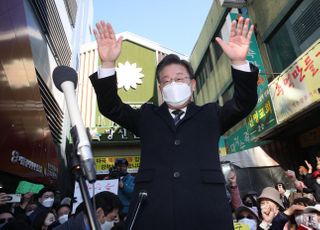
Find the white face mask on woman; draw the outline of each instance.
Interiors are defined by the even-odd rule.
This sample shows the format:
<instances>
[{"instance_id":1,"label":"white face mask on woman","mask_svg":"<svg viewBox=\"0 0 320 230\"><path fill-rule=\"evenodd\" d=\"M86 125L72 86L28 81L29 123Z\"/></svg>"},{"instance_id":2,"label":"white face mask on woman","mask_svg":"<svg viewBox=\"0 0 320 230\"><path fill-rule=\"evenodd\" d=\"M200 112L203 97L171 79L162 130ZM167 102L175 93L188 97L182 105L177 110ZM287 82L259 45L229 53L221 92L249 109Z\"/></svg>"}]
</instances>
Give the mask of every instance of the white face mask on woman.
<instances>
[{"instance_id":1,"label":"white face mask on woman","mask_svg":"<svg viewBox=\"0 0 320 230\"><path fill-rule=\"evenodd\" d=\"M111 229L114 225L114 221L106 221L102 224L101 225L101 230L111 230Z\"/></svg>"},{"instance_id":2,"label":"white face mask on woman","mask_svg":"<svg viewBox=\"0 0 320 230\"><path fill-rule=\"evenodd\" d=\"M250 230L256 230L257 228L257 222L255 220L247 218L243 218L238 221L238 222L242 224L245 224L249 226Z\"/></svg>"},{"instance_id":3,"label":"white face mask on woman","mask_svg":"<svg viewBox=\"0 0 320 230\"><path fill-rule=\"evenodd\" d=\"M177 106L182 105L190 99L192 91L190 85L186 83L177 83L173 81L171 83L163 87L162 91L163 99L166 103L173 106Z\"/></svg>"},{"instance_id":4,"label":"white face mask on woman","mask_svg":"<svg viewBox=\"0 0 320 230\"><path fill-rule=\"evenodd\" d=\"M59 223L62 224L66 222L67 220L68 222L68 214L67 214L60 216L58 219Z\"/></svg>"}]
</instances>

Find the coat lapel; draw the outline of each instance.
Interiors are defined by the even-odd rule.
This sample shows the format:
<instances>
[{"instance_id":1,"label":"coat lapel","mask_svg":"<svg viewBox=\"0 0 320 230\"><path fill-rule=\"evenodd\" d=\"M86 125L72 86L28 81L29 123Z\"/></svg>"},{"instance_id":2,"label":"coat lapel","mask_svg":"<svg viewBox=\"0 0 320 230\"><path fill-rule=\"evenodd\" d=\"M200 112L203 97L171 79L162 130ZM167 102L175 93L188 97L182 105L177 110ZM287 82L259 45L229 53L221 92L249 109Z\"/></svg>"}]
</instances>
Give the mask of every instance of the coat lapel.
<instances>
[{"instance_id":1,"label":"coat lapel","mask_svg":"<svg viewBox=\"0 0 320 230\"><path fill-rule=\"evenodd\" d=\"M183 119L179 122L177 126L181 126L180 125L188 120L194 116L200 109L200 107L194 104L196 103L192 102L187 106L186 114L184 118L183 116Z\"/></svg>"},{"instance_id":2,"label":"coat lapel","mask_svg":"<svg viewBox=\"0 0 320 230\"><path fill-rule=\"evenodd\" d=\"M164 103L159 107L155 108L155 112L160 116L169 127L172 131L176 131L175 130L176 127L175 127L173 119L169 112L169 111L168 107L166 103Z\"/></svg>"}]
</instances>

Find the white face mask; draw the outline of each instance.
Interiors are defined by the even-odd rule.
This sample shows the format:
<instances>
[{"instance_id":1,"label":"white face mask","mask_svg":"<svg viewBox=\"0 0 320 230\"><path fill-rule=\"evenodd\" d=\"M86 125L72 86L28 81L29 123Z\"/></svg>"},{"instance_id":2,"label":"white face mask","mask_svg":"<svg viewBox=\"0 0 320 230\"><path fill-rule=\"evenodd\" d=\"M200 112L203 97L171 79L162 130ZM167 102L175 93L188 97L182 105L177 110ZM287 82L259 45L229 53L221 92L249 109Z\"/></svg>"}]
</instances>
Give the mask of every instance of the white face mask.
<instances>
[{"instance_id":1,"label":"white face mask","mask_svg":"<svg viewBox=\"0 0 320 230\"><path fill-rule=\"evenodd\" d=\"M66 214L61 216L58 218L59 223L61 224L65 223L68 219L68 215Z\"/></svg>"},{"instance_id":2,"label":"white face mask","mask_svg":"<svg viewBox=\"0 0 320 230\"><path fill-rule=\"evenodd\" d=\"M102 224L101 225L101 230L111 230L111 229L114 225L114 221L106 221Z\"/></svg>"},{"instance_id":3,"label":"white face mask","mask_svg":"<svg viewBox=\"0 0 320 230\"><path fill-rule=\"evenodd\" d=\"M41 204L45 207L50 208L53 206L54 200L53 198L48 198L44 200L43 200Z\"/></svg>"},{"instance_id":4,"label":"white face mask","mask_svg":"<svg viewBox=\"0 0 320 230\"><path fill-rule=\"evenodd\" d=\"M316 180L316 183L319 184L320 184L320 178L319 176Z\"/></svg>"},{"instance_id":5,"label":"white face mask","mask_svg":"<svg viewBox=\"0 0 320 230\"><path fill-rule=\"evenodd\" d=\"M297 225L298 226L302 224L303 222L303 215L301 214L295 216L295 221Z\"/></svg>"},{"instance_id":6,"label":"white face mask","mask_svg":"<svg viewBox=\"0 0 320 230\"><path fill-rule=\"evenodd\" d=\"M240 219L238 222L242 224L245 224L249 226L250 230L256 230L257 228L257 222L255 220L246 218L242 218L244 219Z\"/></svg>"},{"instance_id":7,"label":"white face mask","mask_svg":"<svg viewBox=\"0 0 320 230\"><path fill-rule=\"evenodd\" d=\"M186 83L177 83L173 81L173 82L168 85L164 86L162 90L163 100L168 104L174 106L178 106L183 104L188 101L191 95L192 91L190 85L189 85Z\"/></svg>"}]
</instances>

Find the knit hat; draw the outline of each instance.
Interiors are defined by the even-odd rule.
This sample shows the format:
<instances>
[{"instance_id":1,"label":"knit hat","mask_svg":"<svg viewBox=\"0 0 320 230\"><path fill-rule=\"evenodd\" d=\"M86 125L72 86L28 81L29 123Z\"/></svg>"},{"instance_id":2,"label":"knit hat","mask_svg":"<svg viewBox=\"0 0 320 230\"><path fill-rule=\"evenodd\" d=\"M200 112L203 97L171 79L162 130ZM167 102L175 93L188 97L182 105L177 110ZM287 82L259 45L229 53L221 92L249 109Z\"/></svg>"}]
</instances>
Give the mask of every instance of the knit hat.
<instances>
[{"instance_id":1,"label":"knit hat","mask_svg":"<svg viewBox=\"0 0 320 230\"><path fill-rule=\"evenodd\" d=\"M257 218L257 220L259 220L258 211L256 207L241 206L239 207L235 210L235 214L237 219L240 219L241 214L243 211L247 211Z\"/></svg>"},{"instance_id":2,"label":"knit hat","mask_svg":"<svg viewBox=\"0 0 320 230\"><path fill-rule=\"evenodd\" d=\"M261 194L258 199L259 201L259 203L262 198L268 199L278 204L281 208L285 209L282 201L280 197L280 195L279 191L272 187L267 187L265 188L264 188Z\"/></svg>"}]
</instances>

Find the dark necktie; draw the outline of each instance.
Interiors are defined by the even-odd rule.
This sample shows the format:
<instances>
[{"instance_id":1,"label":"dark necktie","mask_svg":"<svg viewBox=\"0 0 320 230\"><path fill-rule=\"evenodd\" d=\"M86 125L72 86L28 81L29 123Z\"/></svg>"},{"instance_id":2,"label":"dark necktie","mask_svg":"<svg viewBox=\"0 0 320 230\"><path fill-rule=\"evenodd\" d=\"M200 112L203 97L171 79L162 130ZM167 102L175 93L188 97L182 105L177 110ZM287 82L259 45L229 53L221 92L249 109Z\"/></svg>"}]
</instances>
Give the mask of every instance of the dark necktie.
<instances>
[{"instance_id":1,"label":"dark necktie","mask_svg":"<svg viewBox=\"0 0 320 230\"><path fill-rule=\"evenodd\" d=\"M173 113L171 114L174 114L174 123L176 126L179 122L181 117L184 113L184 111L180 110L175 110L171 112Z\"/></svg>"}]
</instances>

